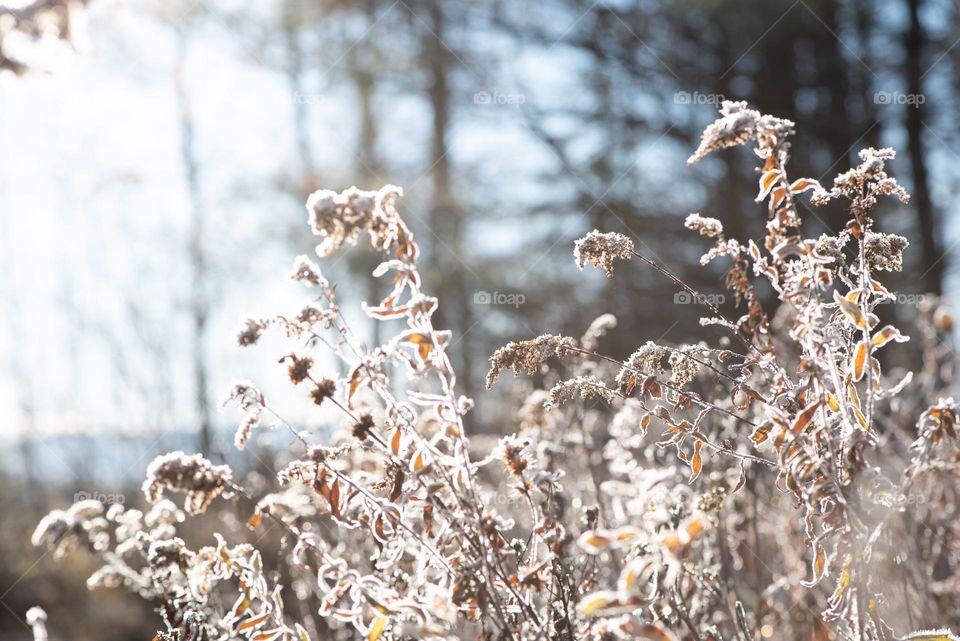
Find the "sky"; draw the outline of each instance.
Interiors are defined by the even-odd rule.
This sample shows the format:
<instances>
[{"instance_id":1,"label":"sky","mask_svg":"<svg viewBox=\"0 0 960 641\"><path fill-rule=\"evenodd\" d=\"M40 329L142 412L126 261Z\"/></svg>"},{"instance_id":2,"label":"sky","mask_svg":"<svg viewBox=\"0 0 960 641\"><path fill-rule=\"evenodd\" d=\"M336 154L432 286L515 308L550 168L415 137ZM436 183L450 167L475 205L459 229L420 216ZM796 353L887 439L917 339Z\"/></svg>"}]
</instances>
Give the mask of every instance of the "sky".
<instances>
[{"instance_id":1,"label":"sky","mask_svg":"<svg viewBox=\"0 0 960 641\"><path fill-rule=\"evenodd\" d=\"M292 143L286 121L277 117L292 101L280 78L236 53L234 43L206 26L193 40L184 66L179 67L175 31L126 3L101 0L90 7L87 31L90 48L79 55L68 55L48 73L39 72L0 83L0 257L4 312L0 348L5 357L0 378L0 417L19 416L28 405L44 431L85 430L101 424L113 429L146 427L142 397L157 394L155 411L176 423L188 420L179 409L190 392L189 380L162 374L183 367L189 335L181 315L190 289L185 257L189 204L181 161L175 82L182 77L196 115L204 202L210 221L207 243L216 273L210 295L217 301L210 348L214 363L213 391L229 386L228 370L256 366L256 358L233 349L232 332L242 314L288 308L306 295L286 278L294 254L290 248L258 240L265 227L276 226L276 236L307 220L303 206L271 194L270 181L290 162ZM4 425L4 434L18 431L18 425Z\"/></svg>"}]
</instances>

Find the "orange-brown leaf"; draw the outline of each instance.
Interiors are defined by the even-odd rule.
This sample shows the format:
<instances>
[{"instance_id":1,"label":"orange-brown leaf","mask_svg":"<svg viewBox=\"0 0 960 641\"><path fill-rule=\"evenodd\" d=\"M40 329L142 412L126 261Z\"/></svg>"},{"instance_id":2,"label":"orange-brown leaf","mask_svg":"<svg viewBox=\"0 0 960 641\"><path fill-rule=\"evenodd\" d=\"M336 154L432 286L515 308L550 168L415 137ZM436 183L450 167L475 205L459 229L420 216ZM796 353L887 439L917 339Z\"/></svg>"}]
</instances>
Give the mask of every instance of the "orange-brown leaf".
<instances>
[{"instance_id":1,"label":"orange-brown leaf","mask_svg":"<svg viewBox=\"0 0 960 641\"><path fill-rule=\"evenodd\" d=\"M398 455L400 450L401 442L401 429L398 425L395 429L391 438L391 451L394 455Z\"/></svg>"},{"instance_id":2,"label":"orange-brown leaf","mask_svg":"<svg viewBox=\"0 0 960 641\"><path fill-rule=\"evenodd\" d=\"M900 342L905 342L909 340L909 338L902 335L897 328L891 325L886 325L872 336L871 343L874 348L879 348L891 341Z\"/></svg>"},{"instance_id":3,"label":"orange-brown leaf","mask_svg":"<svg viewBox=\"0 0 960 641\"><path fill-rule=\"evenodd\" d=\"M795 194L804 192L819 186L819 183L815 180L807 178L801 178L794 181L790 186L790 191Z\"/></svg>"},{"instance_id":4,"label":"orange-brown leaf","mask_svg":"<svg viewBox=\"0 0 960 641\"><path fill-rule=\"evenodd\" d=\"M770 192L782 174L781 170L777 169L772 169L764 173L759 180L759 193L756 199L756 202L761 202Z\"/></svg>"},{"instance_id":5,"label":"orange-brown leaf","mask_svg":"<svg viewBox=\"0 0 960 641\"><path fill-rule=\"evenodd\" d=\"M692 483L700 474L702 467L702 460L701 453L702 441L697 440L694 445L694 454L690 465L691 469L691 475L687 483Z\"/></svg>"},{"instance_id":6,"label":"orange-brown leaf","mask_svg":"<svg viewBox=\"0 0 960 641\"><path fill-rule=\"evenodd\" d=\"M791 427L791 431L795 433L799 433L803 431L814 415L820 405L819 401L814 401L800 412L794 421Z\"/></svg>"},{"instance_id":7,"label":"orange-brown leaf","mask_svg":"<svg viewBox=\"0 0 960 641\"><path fill-rule=\"evenodd\" d=\"M865 340L859 342L855 349L851 365L853 380L858 381L862 379L866 371L866 367L869 354L869 343Z\"/></svg>"}]
</instances>

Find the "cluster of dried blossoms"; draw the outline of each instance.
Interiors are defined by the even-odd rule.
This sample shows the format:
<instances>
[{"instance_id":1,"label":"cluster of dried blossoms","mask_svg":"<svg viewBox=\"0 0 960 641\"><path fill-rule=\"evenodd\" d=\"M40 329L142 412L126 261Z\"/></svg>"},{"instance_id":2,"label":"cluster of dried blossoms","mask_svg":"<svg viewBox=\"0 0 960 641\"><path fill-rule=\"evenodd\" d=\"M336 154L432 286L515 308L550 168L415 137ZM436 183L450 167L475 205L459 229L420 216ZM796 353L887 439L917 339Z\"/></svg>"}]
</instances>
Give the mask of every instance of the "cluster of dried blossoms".
<instances>
[{"instance_id":1,"label":"cluster of dried blossoms","mask_svg":"<svg viewBox=\"0 0 960 641\"><path fill-rule=\"evenodd\" d=\"M392 292L365 312L397 329L382 345L366 347L345 323L333 288L309 258L298 257L292 276L316 294L295 314L247 320L237 342L253 346L265 331L279 330L303 346L279 359L290 379L312 402L340 413L343 429L332 441L284 422L252 383L237 383L226 397L244 412L235 443L242 449L261 424L290 432L291 451L277 474L278 490L255 498L228 467L177 451L153 462L143 491L154 507L146 512L85 502L51 514L38 527L34 541L62 552L82 546L105 560L91 585L124 585L158 604L163 641L354 639L630 639L751 641L760 638L885 640L897 638L956 639L949 631L910 632L960 622L956 427L960 406L936 396L952 377L948 344L953 321L935 302L924 303L917 316L925 367L916 375L882 371L889 344L907 340L897 329L878 320L893 295L876 279L879 271L901 269L904 239L876 231L871 214L879 196L907 196L883 168L893 152L871 149L828 190L811 179L789 180L785 169L792 123L725 102L720 119L708 128L693 161L714 150L754 142L761 162L759 200L769 203L764 247L726 238L720 220L692 214L685 225L714 243L701 261L729 260L725 281L742 313L730 319L713 305L701 324L731 333L719 343L670 346L646 342L623 360L597 353L603 335L617 324L610 313L596 319L581 338L550 335L509 344L492 355L488 386L504 371L535 374L547 385L531 393L519 412L517 430L486 451L469 444L463 425L473 401L459 395L446 349L451 335L432 324L438 301L421 291L417 246L394 206L401 190L318 192L307 203L321 257L365 236L385 258L373 275L390 278ZM259 544L228 545L222 534L195 551L179 535L185 515L162 494L186 493L185 512L197 513L232 497ZM641 260L687 288L664 267L638 253L629 237L594 231L576 244L576 259L613 273L615 261ZM807 239L801 235L799 195L808 190L816 203L848 200L851 221L838 235ZM340 360L343 373L318 373L314 351L322 346ZM763 279L780 303L772 319L754 284Z\"/></svg>"}]
</instances>

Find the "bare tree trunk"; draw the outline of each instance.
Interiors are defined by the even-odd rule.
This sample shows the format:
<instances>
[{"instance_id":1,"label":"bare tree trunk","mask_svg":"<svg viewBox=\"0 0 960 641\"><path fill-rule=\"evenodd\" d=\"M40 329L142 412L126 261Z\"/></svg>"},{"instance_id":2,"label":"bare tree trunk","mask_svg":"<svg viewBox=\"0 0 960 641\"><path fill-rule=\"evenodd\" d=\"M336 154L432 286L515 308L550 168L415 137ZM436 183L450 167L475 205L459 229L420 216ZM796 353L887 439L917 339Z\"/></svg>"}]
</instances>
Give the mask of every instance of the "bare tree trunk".
<instances>
[{"instance_id":1,"label":"bare tree trunk","mask_svg":"<svg viewBox=\"0 0 960 641\"><path fill-rule=\"evenodd\" d=\"M906 106L905 126L908 137L908 150L913 177L912 201L917 213L922 245L922 285L928 291L937 294L941 293L944 267L944 260L937 238L937 216L931 197L924 136L924 104L918 103ZM925 37L919 16L921 0L906 0L910 23L904 39L905 56L905 73L908 95L916 97L923 94L922 62L925 42Z\"/></svg>"},{"instance_id":2,"label":"bare tree trunk","mask_svg":"<svg viewBox=\"0 0 960 641\"><path fill-rule=\"evenodd\" d=\"M291 0L287 0L284 6L283 29L287 58L286 73L293 111L293 126L301 179L298 187L304 197L316 188L318 182L311 148L309 142L309 130L307 123L310 98L304 90L303 77L303 52L299 37L300 20L297 13L301 3Z\"/></svg>"},{"instance_id":3,"label":"bare tree trunk","mask_svg":"<svg viewBox=\"0 0 960 641\"><path fill-rule=\"evenodd\" d=\"M181 156L189 199L190 217L187 252L191 270L191 289L189 303L189 310L192 326L192 365L194 381L194 401L199 424L199 449L205 455L211 455L213 446L211 415L208 391L208 368L206 350L209 307L207 288L207 259L204 246L205 216L203 209L198 162L196 152L195 125L190 103L182 75L188 52L189 33L180 30L178 70L175 83L178 103L181 144Z\"/></svg>"},{"instance_id":4,"label":"bare tree trunk","mask_svg":"<svg viewBox=\"0 0 960 641\"><path fill-rule=\"evenodd\" d=\"M868 70L874 66L871 43L871 35L876 27L869 0L856 0L854 5L856 29L859 46L858 54L865 64L860 66L851 76L851 94L859 97L860 112L861 120L864 130L863 146L880 147L880 137L881 129L878 121L871 80L872 72Z\"/></svg>"},{"instance_id":5,"label":"bare tree trunk","mask_svg":"<svg viewBox=\"0 0 960 641\"><path fill-rule=\"evenodd\" d=\"M850 117L847 101L850 83L850 76L860 71L863 66L855 62L857 69L849 69L844 58L848 49L835 34L842 30L838 22L836 0L828 0L822 3L821 18L828 28L816 33L821 37L815 46L817 50L820 81L829 94L829 105L823 125L823 136L830 146L830 163L836 163L844 171L849 164L849 160L854 142L858 136L850 126Z\"/></svg>"},{"instance_id":6,"label":"bare tree trunk","mask_svg":"<svg viewBox=\"0 0 960 641\"><path fill-rule=\"evenodd\" d=\"M442 320L455 322L460 331L455 347L463 386L468 392L473 389L474 374L468 332L473 323L472 297L468 292L461 254L463 246L463 212L453 191L448 139L452 120L452 101L450 79L453 63L453 56L447 45L446 18L443 3L429 1L424 8L430 28L423 33L424 42L423 53L430 80L428 91L432 126L430 162L434 201L430 217L430 224L435 234L443 243L436 252L436 262L444 279L445 300L453 302L455 317Z\"/></svg>"},{"instance_id":7,"label":"bare tree trunk","mask_svg":"<svg viewBox=\"0 0 960 641\"><path fill-rule=\"evenodd\" d=\"M376 149L379 135L374 102L376 83L375 70L377 66L377 53L374 47L355 48L351 50L351 58L349 67L350 77L356 91L359 108L359 132L356 154L357 166L354 174L362 177L362 189L377 189L382 183L389 182L382 174L381 161ZM375 254L356 254L351 266L359 271L369 275L380 261ZM376 21L377 0L366 0L361 3L366 29ZM379 302L378 284L375 279L365 278L366 288L365 299L371 303ZM371 318L369 329L372 343L378 345L382 337L382 323Z\"/></svg>"}]
</instances>

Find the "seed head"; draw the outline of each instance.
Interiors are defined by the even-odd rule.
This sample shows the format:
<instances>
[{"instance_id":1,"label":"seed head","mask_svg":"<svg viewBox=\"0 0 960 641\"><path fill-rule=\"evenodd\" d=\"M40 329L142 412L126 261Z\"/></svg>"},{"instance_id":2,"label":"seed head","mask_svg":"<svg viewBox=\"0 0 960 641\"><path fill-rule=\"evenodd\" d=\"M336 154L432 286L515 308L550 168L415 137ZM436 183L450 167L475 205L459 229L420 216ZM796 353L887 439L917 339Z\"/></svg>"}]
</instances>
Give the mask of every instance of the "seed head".
<instances>
[{"instance_id":1,"label":"seed head","mask_svg":"<svg viewBox=\"0 0 960 641\"><path fill-rule=\"evenodd\" d=\"M634 250L634 243L627 237L618 233L601 233L597 229L575 242L574 256L579 269L582 270L587 262L598 268L602 268L608 277L613 275L613 259L624 259L628 260L632 257Z\"/></svg>"},{"instance_id":2,"label":"seed head","mask_svg":"<svg viewBox=\"0 0 960 641\"><path fill-rule=\"evenodd\" d=\"M333 380L328 378L324 378L317 383L311 392L311 398L316 405L320 406L327 399L333 397L337 389L336 382Z\"/></svg>"}]
</instances>

